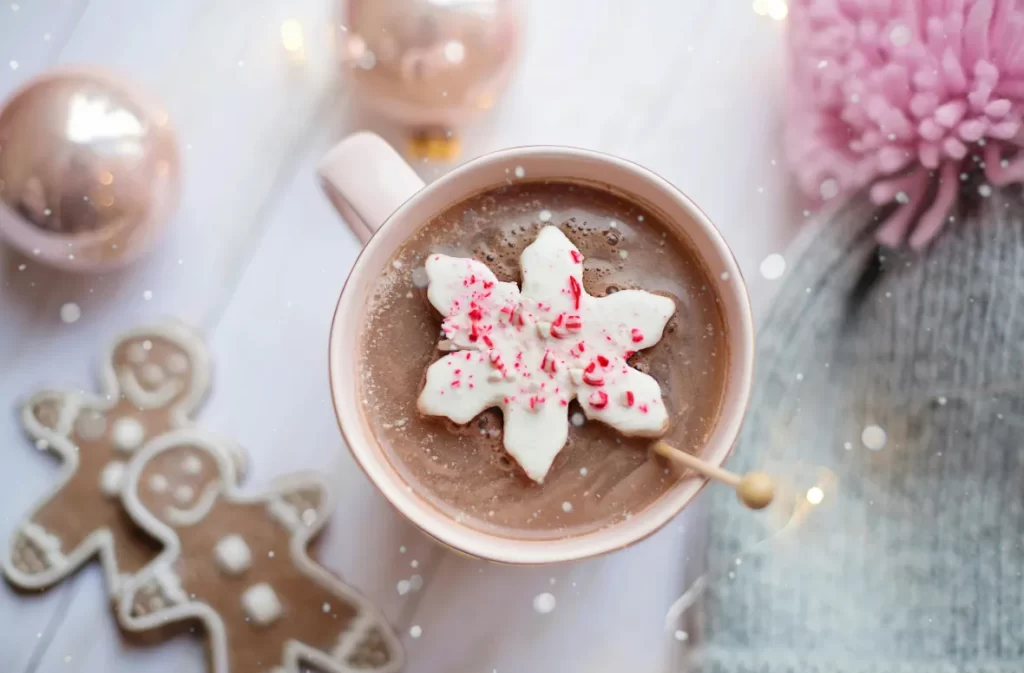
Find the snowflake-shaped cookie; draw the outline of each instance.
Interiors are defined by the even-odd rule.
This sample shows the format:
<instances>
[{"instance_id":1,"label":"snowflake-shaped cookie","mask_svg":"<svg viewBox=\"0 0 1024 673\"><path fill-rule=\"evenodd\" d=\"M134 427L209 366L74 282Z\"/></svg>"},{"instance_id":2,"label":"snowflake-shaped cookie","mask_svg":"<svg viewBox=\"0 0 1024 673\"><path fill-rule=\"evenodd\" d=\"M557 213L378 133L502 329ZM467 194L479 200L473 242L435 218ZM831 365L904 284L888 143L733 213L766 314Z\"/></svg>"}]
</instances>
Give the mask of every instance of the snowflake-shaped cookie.
<instances>
[{"instance_id":1,"label":"snowflake-shaped cookie","mask_svg":"<svg viewBox=\"0 0 1024 673\"><path fill-rule=\"evenodd\" d=\"M442 327L450 353L430 366L418 403L419 411L465 424L487 408L500 407L504 417L504 446L532 480L541 483L568 437L567 406L576 397L586 415L631 436L660 436L667 428L668 418L657 381L626 364L636 351L656 345L676 307L673 299L638 290L624 290L605 297L592 297L582 285L583 256L559 229L547 225L521 254L522 290L513 282L499 282L488 267L477 260L434 254L426 262L429 301L444 317Z\"/></svg>"}]
</instances>

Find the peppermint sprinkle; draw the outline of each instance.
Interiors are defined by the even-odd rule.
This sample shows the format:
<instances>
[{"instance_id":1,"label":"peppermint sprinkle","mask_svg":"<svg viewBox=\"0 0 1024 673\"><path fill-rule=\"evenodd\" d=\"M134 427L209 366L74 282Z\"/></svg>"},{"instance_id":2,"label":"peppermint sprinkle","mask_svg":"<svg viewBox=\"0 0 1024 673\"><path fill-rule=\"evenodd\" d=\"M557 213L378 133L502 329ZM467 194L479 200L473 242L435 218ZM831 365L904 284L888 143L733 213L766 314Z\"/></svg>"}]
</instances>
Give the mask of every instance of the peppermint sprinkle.
<instances>
[{"instance_id":1,"label":"peppermint sprinkle","mask_svg":"<svg viewBox=\"0 0 1024 673\"><path fill-rule=\"evenodd\" d=\"M551 593L545 592L534 597L533 602L533 606L535 611L540 614L547 614L552 612L556 606L556 599Z\"/></svg>"}]
</instances>

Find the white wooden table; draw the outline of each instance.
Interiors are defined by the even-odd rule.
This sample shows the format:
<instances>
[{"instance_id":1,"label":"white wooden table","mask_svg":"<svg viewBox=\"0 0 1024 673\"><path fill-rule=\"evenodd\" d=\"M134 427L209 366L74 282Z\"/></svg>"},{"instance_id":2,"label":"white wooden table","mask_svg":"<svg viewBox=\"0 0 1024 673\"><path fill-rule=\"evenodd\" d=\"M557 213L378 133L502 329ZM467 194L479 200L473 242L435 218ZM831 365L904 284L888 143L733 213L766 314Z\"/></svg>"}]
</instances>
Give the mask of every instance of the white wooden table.
<instances>
[{"instance_id":1,"label":"white wooden table","mask_svg":"<svg viewBox=\"0 0 1024 673\"><path fill-rule=\"evenodd\" d=\"M19 396L51 382L91 388L96 355L112 336L129 325L169 314L201 326L216 356L215 392L199 418L207 427L237 438L252 455L251 488L296 469L316 468L335 476L341 496L320 557L380 604L405 639L412 673L676 671L682 645L663 626L664 612L692 579L683 568L702 556L692 533L702 527L699 504L644 544L607 558L547 570L499 567L458 557L431 543L391 510L356 468L336 429L326 375L326 347L331 310L359 245L318 191L313 167L324 150L348 131L366 126L338 80L331 56L332 0L20 0L0 3L0 98L33 74L56 64L95 63L113 68L147 86L164 101L180 133L185 163L184 197L167 238L154 254L122 274L84 279L58 274L5 252L0 260L0 405L12 408ZM725 232L746 274L756 306L762 306L773 285L757 273L761 258L784 247L798 221L778 151L784 66L782 24L752 12L749 1L661 0L535 0L529 3L524 54L507 97L465 136L465 158L515 144L570 144L619 154L656 170L690 194ZM107 612L100 571L94 564L45 595L21 596L0 582L0 664L5 673L74 671L167 673L204 670L201 646L187 637L144 650L123 645ZM32 448L9 412L0 416L0 543L4 546L17 520L56 476L56 462ZM280 44L280 24L294 17L305 27L307 61L292 64ZM533 611L532 598L542 590L555 594L558 608L545 616ZM58 317L61 304L73 301L82 306L82 319L68 326ZM423 589L400 596L395 584L418 573ZM419 170L428 181L445 170L444 165L422 165ZM418 640L408 635L414 624L423 630Z\"/></svg>"}]
</instances>

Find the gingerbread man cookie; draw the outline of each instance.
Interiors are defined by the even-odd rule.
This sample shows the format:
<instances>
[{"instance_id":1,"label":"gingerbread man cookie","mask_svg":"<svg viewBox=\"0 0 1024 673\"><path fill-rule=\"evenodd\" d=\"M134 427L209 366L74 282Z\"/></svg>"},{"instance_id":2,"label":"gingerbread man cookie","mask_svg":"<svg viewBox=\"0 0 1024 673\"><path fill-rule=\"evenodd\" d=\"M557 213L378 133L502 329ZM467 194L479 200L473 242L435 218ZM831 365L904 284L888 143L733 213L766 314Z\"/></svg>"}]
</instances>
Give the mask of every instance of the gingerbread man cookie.
<instances>
[{"instance_id":1,"label":"gingerbread man cookie","mask_svg":"<svg viewBox=\"0 0 1024 673\"><path fill-rule=\"evenodd\" d=\"M204 341L194 332L178 322L134 329L118 339L103 359L100 374L102 395L60 390L43 390L31 396L22 406L22 421L26 432L38 448L49 450L64 463L56 488L37 505L16 529L8 552L0 559L5 577L17 588L36 591L54 585L97 555L104 567L111 595L117 595L125 577L138 571L161 552L158 544L135 527L121 508L120 494L125 468L130 458L148 439L191 423L190 418L208 391L211 373L210 359ZM233 457L242 467L244 459L240 449L232 449Z\"/></svg>"},{"instance_id":2,"label":"gingerbread man cookie","mask_svg":"<svg viewBox=\"0 0 1024 673\"><path fill-rule=\"evenodd\" d=\"M237 492L233 464L208 436L194 428L163 435L147 445L128 467L122 499L125 509L136 523L166 546L163 554L128 582L118 604L118 619L130 631L157 629L185 620L199 620L205 625L212 673L297 673L307 667L324 673L395 672L402 668L403 654L397 638L375 606L309 557L307 549L334 507L330 489L317 474L294 475L278 481L265 494L245 495Z\"/></svg>"}]
</instances>

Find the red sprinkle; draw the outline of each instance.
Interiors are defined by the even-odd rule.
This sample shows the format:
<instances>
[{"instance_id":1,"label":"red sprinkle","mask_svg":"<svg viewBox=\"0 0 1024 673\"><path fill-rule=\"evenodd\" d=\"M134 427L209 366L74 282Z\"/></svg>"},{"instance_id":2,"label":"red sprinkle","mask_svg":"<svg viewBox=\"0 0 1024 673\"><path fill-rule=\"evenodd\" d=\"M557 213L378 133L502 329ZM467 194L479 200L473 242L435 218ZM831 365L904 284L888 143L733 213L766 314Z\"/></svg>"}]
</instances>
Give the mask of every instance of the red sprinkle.
<instances>
[{"instance_id":1,"label":"red sprinkle","mask_svg":"<svg viewBox=\"0 0 1024 673\"><path fill-rule=\"evenodd\" d=\"M608 402L608 396L606 392L601 390L592 392L588 398L589 403L592 407L598 409L604 408Z\"/></svg>"},{"instance_id":2,"label":"red sprinkle","mask_svg":"<svg viewBox=\"0 0 1024 673\"><path fill-rule=\"evenodd\" d=\"M482 319L482 311L478 308L474 308L469 311L468 315L470 319L474 321L478 321Z\"/></svg>"},{"instance_id":3,"label":"red sprinkle","mask_svg":"<svg viewBox=\"0 0 1024 673\"><path fill-rule=\"evenodd\" d=\"M470 351L466 351L465 354L465 358L467 361L470 360L472 356Z\"/></svg>"},{"instance_id":4,"label":"red sprinkle","mask_svg":"<svg viewBox=\"0 0 1024 673\"><path fill-rule=\"evenodd\" d=\"M600 386L604 385L604 378L601 376L595 373L596 365L592 361L584 371L582 378L585 383L592 386Z\"/></svg>"},{"instance_id":5,"label":"red sprinkle","mask_svg":"<svg viewBox=\"0 0 1024 673\"><path fill-rule=\"evenodd\" d=\"M571 315L566 318L565 323L565 328L570 331L579 331L582 327L582 321L580 316L575 315Z\"/></svg>"},{"instance_id":6,"label":"red sprinkle","mask_svg":"<svg viewBox=\"0 0 1024 673\"><path fill-rule=\"evenodd\" d=\"M451 387L454 388L458 388L461 384L462 383L458 380L453 380L451 383Z\"/></svg>"},{"instance_id":7,"label":"red sprinkle","mask_svg":"<svg viewBox=\"0 0 1024 673\"><path fill-rule=\"evenodd\" d=\"M457 375L461 374L461 372L462 370L457 368L457 369L454 370L454 374Z\"/></svg>"},{"instance_id":8,"label":"red sprinkle","mask_svg":"<svg viewBox=\"0 0 1024 673\"><path fill-rule=\"evenodd\" d=\"M644 338L642 333L638 328L633 328L631 331L632 340L635 344L641 342Z\"/></svg>"},{"instance_id":9,"label":"red sprinkle","mask_svg":"<svg viewBox=\"0 0 1024 673\"><path fill-rule=\"evenodd\" d=\"M482 337L485 344L486 344L488 348L493 348L494 344L493 345L493 340L488 336L486 334Z\"/></svg>"},{"instance_id":10,"label":"red sprinkle","mask_svg":"<svg viewBox=\"0 0 1024 673\"><path fill-rule=\"evenodd\" d=\"M631 391L626 391L625 398L627 407L632 407L635 402L635 394Z\"/></svg>"},{"instance_id":11,"label":"red sprinkle","mask_svg":"<svg viewBox=\"0 0 1024 673\"><path fill-rule=\"evenodd\" d=\"M529 403L530 409L535 411L539 409L537 408L546 401L544 397L534 395L530 397Z\"/></svg>"},{"instance_id":12,"label":"red sprinkle","mask_svg":"<svg viewBox=\"0 0 1024 673\"><path fill-rule=\"evenodd\" d=\"M585 345L584 341L580 341L577 345L578 351L581 353L585 352Z\"/></svg>"},{"instance_id":13,"label":"red sprinkle","mask_svg":"<svg viewBox=\"0 0 1024 673\"><path fill-rule=\"evenodd\" d=\"M469 340L472 342L476 342L479 339L480 333L479 327L475 324L472 324L469 336Z\"/></svg>"},{"instance_id":14,"label":"red sprinkle","mask_svg":"<svg viewBox=\"0 0 1024 673\"><path fill-rule=\"evenodd\" d=\"M570 290L573 297L575 310L579 310L580 306L580 299L582 291L579 281L574 277L570 275L569 280Z\"/></svg>"},{"instance_id":15,"label":"red sprinkle","mask_svg":"<svg viewBox=\"0 0 1024 673\"><path fill-rule=\"evenodd\" d=\"M648 414L648 405L646 404L640 404L638 407L641 412L646 414L647 412Z\"/></svg>"},{"instance_id":16,"label":"red sprinkle","mask_svg":"<svg viewBox=\"0 0 1024 673\"><path fill-rule=\"evenodd\" d=\"M492 281L484 281L483 284L484 289L490 289L494 286L494 282Z\"/></svg>"},{"instance_id":17,"label":"red sprinkle","mask_svg":"<svg viewBox=\"0 0 1024 673\"><path fill-rule=\"evenodd\" d=\"M583 260L583 256L578 250L572 249L570 251L570 255L574 263L581 263Z\"/></svg>"},{"instance_id":18,"label":"red sprinkle","mask_svg":"<svg viewBox=\"0 0 1024 673\"><path fill-rule=\"evenodd\" d=\"M596 359L598 364L603 367L608 366L610 362L606 356L599 354Z\"/></svg>"}]
</instances>

